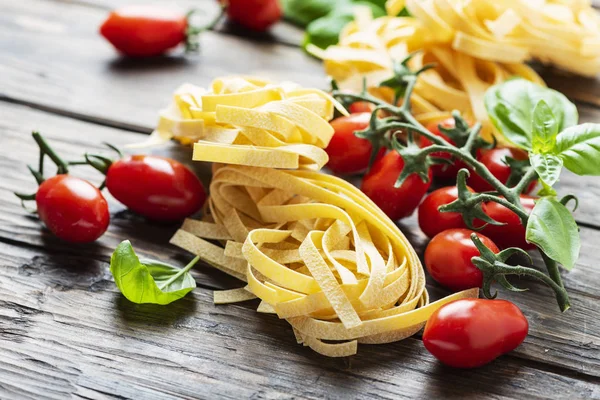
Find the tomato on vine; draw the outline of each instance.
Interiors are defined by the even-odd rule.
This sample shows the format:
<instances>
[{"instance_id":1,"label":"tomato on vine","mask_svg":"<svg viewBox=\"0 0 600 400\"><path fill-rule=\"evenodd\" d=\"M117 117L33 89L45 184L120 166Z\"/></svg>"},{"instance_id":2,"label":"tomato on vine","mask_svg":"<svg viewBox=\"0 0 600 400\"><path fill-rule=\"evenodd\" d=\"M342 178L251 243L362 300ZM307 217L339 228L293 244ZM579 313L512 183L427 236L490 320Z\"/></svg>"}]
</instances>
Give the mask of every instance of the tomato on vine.
<instances>
[{"instance_id":1,"label":"tomato on vine","mask_svg":"<svg viewBox=\"0 0 600 400\"><path fill-rule=\"evenodd\" d=\"M364 113L352 114L334 119L330 124L334 129L334 134L329 144L325 150L330 158L327 165L335 174L348 174L360 172L367 169L373 149L371 142L367 139L357 137L354 133L362 130L368 126L371 116L371 112L362 112ZM382 157L386 149L382 148L378 154L378 158Z\"/></svg>"},{"instance_id":2,"label":"tomato on vine","mask_svg":"<svg viewBox=\"0 0 600 400\"><path fill-rule=\"evenodd\" d=\"M508 184L512 171L508 158L518 161L528 161L528 154L522 150L513 148L495 148L493 149L479 149L477 158L501 183ZM495 191L492 185L482 178L477 173L472 172L468 180L468 184L477 192ZM530 193L535 187L538 181L532 181L526 189L524 193Z\"/></svg>"},{"instance_id":3,"label":"tomato on vine","mask_svg":"<svg viewBox=\"0 0 600 400\"><path fill-rule=\"evenodd\" d=\"M426 193L431 183L432 176L429 170L429 182L424 182L420 177L415 174L411 175L404 181L400 187L395 188L394 185L404 166L404 162L401 156L395 151L390 151L382 158L374 163L371 169L365 176L362 182L361 189L387 216L393 220L397 220L411 215L417 207Z\"/></svg>"},{"instance_id":4,"label":"tomato on vine","mask_svg":"<svg viewBox=\"0 0 600 400\"><path fill-rule=\"evenodd\" d=\"M469 299L464 299L451 302L441 307L433 313L426 323L423 335L423 342L426 349L440 361L447 365L458 368L473 368L482 366L492 361L498 357L515 349L523 342L528 333L529 325L527 319L516 305L505 300Z\"/></svg>"},{"instance_id":5,"label":"tomato on vine","mask_svg":"<svg viewBox=\"0 0 600 400\"><path fill-rule=\"evenodd\" d=\"M227 5L227 14L228 18L247 28L257 31L264 31L281 19L283 12L278 0L222 0L221 2Z\"/></svg>"},{"instance_id":6,"label":"tomato on vine","mask_svg":"<svg viewBox=\"0 0 600 400\"><path fill-rule=\"evenodd\" d=\"M434 157L448 160L452 160L452 164L438 164L431 167L432 172L434 177L442 179L455 179L458 171L466 165L458 160L453 160L453 157L449 153L443 152L435 152L431 154ZM433 134L446 140L452 145L456 145L453 141L439 129L439 125L445 128L455 128L455 122L454 118L449 118L440 122L429 123L426 128ZM419 146L422 148L430 146L433 144L429 139L422 135L419 140Z\"/></svg>"},{"instance_id":7,"label":"tomato on vine","mask_svg":"<svg viewBox=\"0 0 600 400\"><path fill-rule=\"evenodd\" d=\"M512 247L516 247L527 250L534 249L535 245L527 242L525 238L526 233L526 229L522 224L520 219L515 213L504 206L494 202L489 202L485 204L485 213L494 220L505 225L495 225L489 224L481 231L490 238L502 249ZM528 214L531 214L534 207L536 198L526 195L521 195L520 198L521 203Z\"/></svg>"},{"instance_id":8,"label":"tomato on vine","mask_svg":"<svg viewBox=\"0 0 600 400\"><path fill-rule=\"evenodd\" d=\"M453 291L458 291L476 287L481 287L483 282L483 274L471 261L472 258L480 255L479 251L471 239L471 235L473 231L466 229L450 229L437 234L430 242L425 251L425 265L428 272L437 282ZM475 232L477 236L492 252L497 253L500 251L493 241L489 238L479 233Z\"/></svg>"},{"instance_id":9,"label":"tomato on vine","mask_svg":"<svg viewBox=\"0 0 600 400\"><path fill-rule=\"evenodd\" d=\"M52 177L42 182L35 196L38 214L40 219L54 235L66 241L74 243L85 243L94 241L104 234L109 224L110 217L107 202L98 189L90 183L80 178L64 174L60 174Z\"/></svg>"},{"instance_id":10,"label":"tomato on vine","mask_svg":"<svg viewBox=\"0 0 600 400\"><path fill-rule=\"evenodd\" d=\"M431 238L444 230L456 228L467 228L462 216L460 213L450 212L440 212L438 208L454 201L458 198L458 190L456 186L448 186L436 190L427 195L423 201L419 206L418 211L418 220L420 228L427 236ZM471 188L467 187L469 191L474 192Z\"/></svg>"}]
</instances>

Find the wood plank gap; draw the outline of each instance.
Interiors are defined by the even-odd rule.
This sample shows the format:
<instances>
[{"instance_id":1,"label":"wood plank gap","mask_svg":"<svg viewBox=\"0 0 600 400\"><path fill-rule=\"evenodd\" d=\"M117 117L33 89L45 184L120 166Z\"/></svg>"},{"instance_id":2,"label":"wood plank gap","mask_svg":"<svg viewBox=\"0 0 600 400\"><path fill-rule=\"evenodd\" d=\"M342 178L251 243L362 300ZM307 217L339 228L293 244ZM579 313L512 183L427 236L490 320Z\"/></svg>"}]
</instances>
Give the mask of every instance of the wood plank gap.
<instances>
[{"instance_id":1,"label":"wood plank gap","mask_svg":"<svg viewBox=\"0 0 600 400\"><path fill-rule=\"evenodd\" d=\"M94 116L66 110L60 108L11 97L4 94L0 94L0 102L4 102L28 107L37 110L52 114L66 117L81 121L118 129L136 133L140 133L148 135L152 132L152 128L142 126Z\"/></svg>"}]
</instances>

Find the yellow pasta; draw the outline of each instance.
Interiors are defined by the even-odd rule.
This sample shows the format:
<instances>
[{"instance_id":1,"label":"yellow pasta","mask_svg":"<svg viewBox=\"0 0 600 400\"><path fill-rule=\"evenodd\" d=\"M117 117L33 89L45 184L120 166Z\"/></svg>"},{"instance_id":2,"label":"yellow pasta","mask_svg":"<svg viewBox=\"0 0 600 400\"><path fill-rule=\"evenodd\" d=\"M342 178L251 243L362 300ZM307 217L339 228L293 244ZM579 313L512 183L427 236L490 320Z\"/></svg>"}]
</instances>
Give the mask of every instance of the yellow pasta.
<instances>
[{"instance_id":1,"label":"yellow pasta","mask_svg":"<svg viewBox=\"0 0 600 400\"><path fill-rule=\"evenodd\" d=\"M360 91L365 77L370 92L391 102L394 97L390 89L377 87L379 83L392 75L392 64L418 49L422 52L412 60L411 68L417 69L426 64L435 63L437 68L423 72L415 90L412 103L414 114L420 122L425 123L447 118L452 110L457 109L468 117L484 122L483 134L487 136L494 131L484 108L483 96L487 88L513 76L519 76L543 85L542 79L523 62L535 59L587 77L600 73L600 16L590 6L588 1L571 1L547 0L532 2L528 0L388 0L386 6L390 15L396 15L405 5L413 17L383 17L371 20L362 8L358 10L360 23L350 22L340 34L339 44L322 50L310 45L308 50L323 60L326 72L336 80L342 89Z\"/></svg>"},{"instance_id":2,"label":"yellow pasta","mask_svg":"<svg viewBox=\"0 0 600 400\"><path fill-rule=\"evenodd\" d=\"M432 312L445 303L454 299L477 296L478 289L461 292L431 304L425 286L425 274L415 251L394 223L361 190L343 180L317 171L328 161L324 149L331 138L332 129L328 122L335 106L341 107L327 94L288 83L276 85L247 77L229 77L214 80L210 92L187 84L176 91L171 107L162 113L156 136L171 137L194 146L193 160L213 162L213 175L203 220L186 220L170 242L201 257L205 262L245 283L243 288L214 292L214 304L223 304L260 298L258 312L275 314L290 323L299 342L324 355L338 357L355 354L359 343L384 343L405 338L420 330Z\"/></svg>"}]
</instances>

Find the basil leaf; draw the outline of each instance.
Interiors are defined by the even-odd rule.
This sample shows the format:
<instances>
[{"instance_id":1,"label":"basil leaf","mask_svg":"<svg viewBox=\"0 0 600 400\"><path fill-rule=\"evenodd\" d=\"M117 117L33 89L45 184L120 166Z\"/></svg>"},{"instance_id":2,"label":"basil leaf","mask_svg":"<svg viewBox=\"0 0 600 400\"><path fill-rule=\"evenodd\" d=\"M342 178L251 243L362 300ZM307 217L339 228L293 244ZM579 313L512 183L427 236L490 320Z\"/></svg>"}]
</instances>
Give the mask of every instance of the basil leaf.
<instances>
[{"instance_id":1,"label":"basil leaf","mask_svg":"<svg viewBox=\"0 0 600 400\"><path fill-rule=\"evenodd\" d=\"M350 22L354 20L354 6L366 6L370 8L374 18L385 16L385 11L373 3L366 1L355 1L350 3L344 2L342 5L335 8L327 15L312 22L307 26L303 45L304 49L309 43L324 49L331 45L337 44L339 40L339 35L343 28Z\"/></svg>"},{"instance_id":2,"label":"basil leaf","mask_svg":"<svg viewBox=\"0 0 600 400\"><path fill-rule=\"evenodd\" d=\"M530 161L541 180L549 186L553 186L558 181L563 164L563 160L558 156L551 154L544 154L530 153Z\"/></svg>"},{"instance_id":3,"label":"basil leaf","mask_svg":"<svg viewBox=\"0 0 600 400\"><path fill-rule=\"evenodd\" d=\"M595 124L587 123L580 125L568 128L563 131L557 136L556 151L563 160L566 168L579 175L600 175L600 124Z\"/></svg>"},{"instance_id":4,"label":"basil leaf","mask_svg":"<svg viewBox=\"0 0 600 400\"><path fill-rule=\"evenodd\" d=\"M526 238L528 242L533 243L544 251L549 257L563 265L568 270L572 269L579 255L580 247L581 247L578 227L572 215L566 207L553 197L542 197L536 203L529 218L526 230Z\"/></svg>"},{"instance_id":5,"label":"basil leaf","mask_svg":"<svg viewBox=\"0 0 600 400\"><path fill-rule=\"evenodd\" d=\"M554 90L537 85L527 80L518 78L508 80L500 84L493 86L485 93L485 105L492 122L505 137L514 144L526 150L532 150L533 115L534 109L540 100L544 101L551 110L557 122L559 131L577 124L578 116L576 107L562 94Z\"/></svg>"},{"instance_id":6,"label":"basil leaf","mask_svg":"<svg viewBox=\"0 0 600 400\"><path fill-rule=\"evenodd\" d=\"M532 151L535 153L545 154L553 152L556 144L556 139L558 132L558 123L552 111L544 100L540 100L535 107L533 114L532 129Z\"/></svg>"},{"instance_id":7,"label":"basil leaf","mask_svg":"<svg viewBox=\"0 0 600 400\"><path fill-rule=\"evenodd\" d=\"M305 27L313 21L317 19L325 16L331 12L341 4L350 3L350 0L333 1L329 0L283 0L282 5L285 17L290 21L302 27Z\"/></svg>"},{"instance_id":8,"label":"basil leaf","mask_svg":"<svg viewBox=\"0 0 600 400\"><path fill-rule=\"evenodd\" d=\"M111 257L110 270L121 293L130 301L138 304L147 303L165 305L181 298L196 287L196 283L193 277L188 272L198 259L198 257L184 268L180 269L158 261L146 261L142 264L134 251L129 241L123 241L117 247Z\"/></svg>"}]
</instances>

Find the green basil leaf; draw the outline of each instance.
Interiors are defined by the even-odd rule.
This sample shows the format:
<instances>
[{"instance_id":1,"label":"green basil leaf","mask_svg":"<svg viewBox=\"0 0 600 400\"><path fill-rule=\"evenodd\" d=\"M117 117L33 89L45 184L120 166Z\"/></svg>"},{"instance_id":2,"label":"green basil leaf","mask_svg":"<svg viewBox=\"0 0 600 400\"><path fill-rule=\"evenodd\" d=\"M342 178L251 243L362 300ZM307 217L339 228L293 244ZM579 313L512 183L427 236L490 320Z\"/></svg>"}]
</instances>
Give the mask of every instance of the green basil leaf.
<instances>
[{"instance_id":1,"label":"green basil leaf","mask_svg":"<svg viewBox=\"0 0 600 400\"><path fill-rule=\"evenodd\" d=\"M485 93L485 105L492 122L505 137L515 145L527 150L532 150L533 115L534 109L540 100L544 101L551 110L557 122L559 131L577 124L578 116L576 107L562 94L554 90L537 85L524 79L517 78L508 80L500 84L493 86Z\"/></svg>"},{"instance_id":2,"label":"green basil leaf","mask_svg":"<svg viewBox=\"0 0 600 400\"><path fill-rule=\"evenodd\" d=\"M556 144L556 139L558 132L558 123L552 111L544 100L540 100L534 108L532 126L532 151L535 153L544 154L551 153L554 151Z\"/></svg>"},{"instance_id":3,"label":"green basil leaf","mask_svg":"<svg viewBox=\"0 0 600 400\"><path fill-rule=\"evenodd\" d=\"M349 3L344 2L342 5L335 8L327 15L312 22L307 26L303 45L304 49L309 43L324 49L331 45L337 44L339 40L339 35L343 28L350 22L354 20L354 6L366 6L370 8L374 18L385 16L385 11L376 5L367 1L362 0Z\"/></svg>"},{"instance_id":4,"label":"green basil leaf","mask_svg":"<svg viewBox=\"0 0 600 400\"><path fill-rule=\"evenodd\" d=\"M110 270L117 286L123 295L129 300L137 304L148 303L165 305L181 298L196 287L196 283L193 277L188 272L197 260L197 258L183 269L176 268L170 265L157 261L150 261L140 262L129 241L123 241L117 247L113 253L110 264Z\"/></svg>"},{"instance_id":5,"label":"green basil leaf","mask_svg":"<svg viewBox=\"0 0 600 400\"><path fill-rule=\"evenodd\" d=\"M600 175L600 124L594 124L588 123L568 128L558 134L556 146L556 151L563 160L566 168L579 175Z\"/></svg>"},{"instance_id":6,"label":"green basil leaf","mask_svg":"<svg viewBox=\"0 0 600 400\"><path fill-rule=\"evenodd\" d=\"M572 215L566 207L553 197L542 197L537 201L529 219L526 230L526 238L528 242L533 243L544 251L549 257L563 265L568 270L572 269L578 258L581 245L580 242L578 227Z\"/></svg>"},{"instance_id":7,"label":"green basil leaf","mask_svg":"<svg viewBox=\"0 0 600 400\"><path fill-rule=\"evenodd\" d=\"M553 197L557 196L557 192L550 186L548 186L542 179L541 181L542 187L543 188L538 191L537 195L541 197L547 196L551 196Z\"/></svg>"},{"instance_id":8,"label":"green basil leaf","mask_svg":"<svg viewBox=\"0 0 600 400\"><path fill-rule=\"evenodd\" d=\"M530 160L531 164L534 168L542 181L549 186L553 186L558 181L563 165L563 160L558 156L551 154L544 154L530 153Z\"/></svg>"},{"instance_id":9,"label":"green basil leaf","mask_svg":"<svg viewBox=\"0 0 600 400\"><path fill-rule=\"evenodd\" d=\"M333 1L329 0L283 0L282 5L285 17L290 21L302 27L305 27L315 20L327 15L342 4L346 4L350 3L350 0Z\"/></svg>"}]
</instances>

